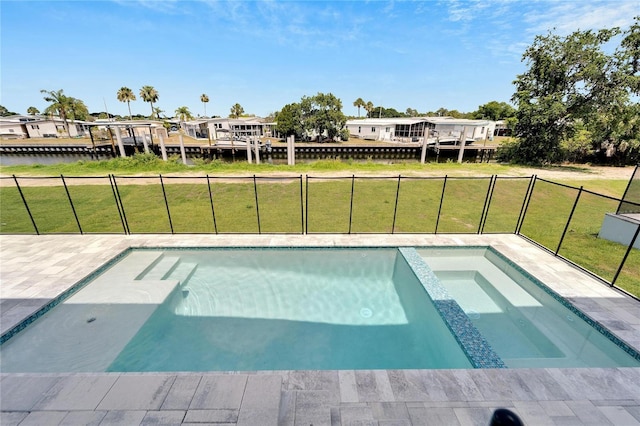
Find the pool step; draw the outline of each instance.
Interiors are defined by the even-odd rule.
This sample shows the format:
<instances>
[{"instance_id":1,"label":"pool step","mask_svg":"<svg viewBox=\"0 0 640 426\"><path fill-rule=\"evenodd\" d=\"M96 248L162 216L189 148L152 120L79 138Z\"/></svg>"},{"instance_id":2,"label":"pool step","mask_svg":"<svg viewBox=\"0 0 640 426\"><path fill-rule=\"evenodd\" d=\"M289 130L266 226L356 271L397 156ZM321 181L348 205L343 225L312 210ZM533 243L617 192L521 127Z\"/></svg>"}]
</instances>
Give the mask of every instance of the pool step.
<instances>
[{"instance_id":1,"label":"pool step","mask_svg":"<svg viewBox=\"0 0 640 426\"><path fill-rule=\"evenodd\" d=\"M180 256L172 256L162 255L154 262L150 265L141 273L134 279L138 280L161 280L170 274L180 261Z\"/></svg>"},{"instance_id":2,"label":"pool step","mask_svg":"<svg viewBox=\"0 0 640 426\"><path fill-rule=\"evenodd\" d=\"M165 279L169 277L174 280L178 280L181 284L186 282L195 272L198 266L198 263L183 262L181 261L164 277L162 278Z\"/></svg>"}]
</instances>

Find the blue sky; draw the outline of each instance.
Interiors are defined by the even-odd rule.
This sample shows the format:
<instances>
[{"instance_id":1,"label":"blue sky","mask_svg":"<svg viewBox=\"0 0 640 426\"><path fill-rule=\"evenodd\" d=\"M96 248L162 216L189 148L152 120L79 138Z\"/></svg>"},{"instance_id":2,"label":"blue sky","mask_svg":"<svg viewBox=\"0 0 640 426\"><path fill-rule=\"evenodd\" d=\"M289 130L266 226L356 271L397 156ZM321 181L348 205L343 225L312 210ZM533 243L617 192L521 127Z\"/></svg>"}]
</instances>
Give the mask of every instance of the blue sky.
<instances>
[{"instance_id":1,"label":"blue sky","mask_svg":"<svg viewBox=\"0 0 640 426\"><path fill-rule=\"evenodd\" d=\"M47 106L40 91L64 89L65 94L83 100L91 112L104 111L127 115L127 105L116 100L116 91L126 85L137 95L143 85L153 85L159 92L158 106L170 117L179 106L187 106L194 115L205 115L199 95L208 94L207 115L227 116L232 105L239 102L247 113L265 116L306 95L331 92L342 100L345 115L358 115L352 101L359 98L404 112L409 107L425 113L442 107L468 112L491 100L509 101L514 91L512 83L518 73L525 71L520 57L535 35L554 29L560 35L579 29L627 27L640 12L639 0L516 1L512 0L452 1L270 1L169 0L55 1L2 1L0 5L1 33L0 104L12 111L24 114L30 105L42 110ZM131 104L132 113L150 114L150 105L139 99Z\"/></svg>"}]
</instances>

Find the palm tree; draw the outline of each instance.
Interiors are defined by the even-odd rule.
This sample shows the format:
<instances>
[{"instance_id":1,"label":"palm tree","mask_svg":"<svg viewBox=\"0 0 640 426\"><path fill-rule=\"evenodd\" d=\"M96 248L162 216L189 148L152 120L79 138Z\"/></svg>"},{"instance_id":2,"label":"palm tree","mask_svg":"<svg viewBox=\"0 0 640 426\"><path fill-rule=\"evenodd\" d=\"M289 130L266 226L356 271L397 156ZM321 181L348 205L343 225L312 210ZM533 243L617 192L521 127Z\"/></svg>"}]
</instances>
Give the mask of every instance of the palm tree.
<instances>
[{"instance_id":1,"label":"palm tree","mask_svg":"<svg viewBox=\"0 0 640 426\"><path fill-rule=\"evenodd\" d=\"M40 111L35 107L32 106L27 109L27 113L31 115L36 115L40 113Z\"/></svg>"},{"instance_id":2,"label":"palm tree","mask_svg":"<svg viewBox=\"0 0 640 426\"><path fill-rule=\"evenodd\" d=\"M132 116L130 108L130 101L134 101L136 100L136 96L135 95L131 89L127 87L122 87L118 90L117 95L117 99L121 102L127 102L130 118L130 120L132 120Z\"/></svg>"},{"instance_id":3,"label":"palm tree","mask_svg":"<svg viewBox=\"0 0 640 426\"><path fill-rule=\"evenodd\" d=\"M353 105L358 108L358 117L360 117L360 108L362 107L366 107L366 103L364 102L362 98L358 98L354 101Z\"/></svg>"},{"instance_id":4,"label":"palm tree","mask_svg":"<svg viewBox=\"0 0 640 426\"><path fill-rule=\"evenodd\" d=\"M153 107L153 112L157 118L158 119L160 119L160 114L166 112L158 107ZM165 114L165 119L167 118Z\"/></svg>"},{"instance_id":5,"label":"palm tree","mask_svg":"<svg viewBox=\"0 0 640 426\"><path fill-rule=\"evenodd\" d=\"M237 118L241 116L244 112L244 110L240 104L238 103L237 103L233 105L230 110L231 114L230 115L231 118Z\"/></svg>"},{"instance_id":6,"label":"palm tree","mask_svg":"<svg viewBox=\"0 0 640 426\"><path fill-rule=\"evenodd\" d=\"M368 101L365 106L366 111L367 109L368 117L370 118L372 117L372 113L374 106L372 102L370 101Z\"/></svg>"},{"instance_id":7,"label":"palm tree","mask_svg":"<svg viewBox=\"0 0 640 426\"><path fill-rule=\"evenodd\" d=\"M151 106L151 112L152 110L151 119L154 115L154 111L153 102L157 102L159 95L156 89L152 86L145 85L140 90L140 95L141 99L145 102L149 102Z\"/></svg>"},{"instance_id":8,"label":"palm tree","mask_svg":"<svg viewBox=\"0 0 640 426\"><path fill-rule=\"evenodd\" d=\"M200 97L201 102L203 103L204 109L204 114L205 118L207 116L206 109L206 103L210 102L209 101L209 97L205 94L202 94Z\"/></svg>"},{"instance_id":9,"label":"palm tree","mask_svg":"<svg viewBox=\"0 0 640 426\"><path fill-rule=\"evenodd\" d=\"M179 119L179 120L184 122L188 119L192 119L193 117L191 113L188 108L189 107L184 106L177 108L175 111L176 115Z\"/></svg>"},{"instance_id":10,"label":"palm tree","mask_svg":"<svg viewBox=\"0 0 640 426\"><path fill-rule=\"evenodd\" d=\"M69 137L70 137L69 127L67 119L67 111L69 107L69 98L63 93L63 89L56 91L48 91L43 89L41 92L46 94L44 100L52 104L46 109L50 112L54 112L57 113L59 117L63 119L66 132Z\"/></svg>"}]
</instances>

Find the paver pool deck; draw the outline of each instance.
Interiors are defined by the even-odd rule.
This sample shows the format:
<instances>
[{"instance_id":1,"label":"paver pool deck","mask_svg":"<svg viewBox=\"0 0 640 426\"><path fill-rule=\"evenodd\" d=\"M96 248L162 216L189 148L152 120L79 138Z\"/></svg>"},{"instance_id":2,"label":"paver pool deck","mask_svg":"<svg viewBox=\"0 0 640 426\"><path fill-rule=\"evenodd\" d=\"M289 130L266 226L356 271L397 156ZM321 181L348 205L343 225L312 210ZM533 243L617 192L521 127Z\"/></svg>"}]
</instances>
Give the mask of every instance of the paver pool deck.
<instances>
[{"instance_id":1,"label":"paver pool deck","mask_svg":"<svg viewBox=\"0 0 640 426\"><path fill-rule=\"evenodd\" d=\"M546 368L542 369L270 371L261 372L161 373L70 373L62 374L0 373L0 425L10 425L210 424L253 425L487 425L494 410L500 407L511 409L528 425L640 425L640 368ZM72 235L0 236L0 330L5 332L128 247L255 246L372 246L490 245L500 251L634 348L640 351L640 302L609 287L515 235Z\"/></svg>"}]
</instances>

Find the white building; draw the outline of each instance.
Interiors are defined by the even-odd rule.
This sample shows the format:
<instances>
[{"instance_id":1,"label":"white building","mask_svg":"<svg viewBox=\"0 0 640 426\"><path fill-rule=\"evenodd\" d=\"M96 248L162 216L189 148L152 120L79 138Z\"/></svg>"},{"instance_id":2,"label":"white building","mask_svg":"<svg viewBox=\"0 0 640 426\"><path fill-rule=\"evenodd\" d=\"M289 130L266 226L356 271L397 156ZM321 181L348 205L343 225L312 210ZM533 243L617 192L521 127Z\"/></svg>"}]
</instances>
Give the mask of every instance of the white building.
<instances>
[{"instance_id":1,"label":"white building","mask_svg":"<svg viewBox=\"0 0 640 426\"><path fill-rule=\"evenodd\" d=\"M49 117L37 115L33 116L29 116L15 115L16 116L3 117L0 120L0 132L3 139L30 138L34 138L81 137L88 135L87 123L83 121L73 120L67 120L69 128L69 136L67 133L63 119L56 117Z\"/></svg>"},{"instance_id":2,"label":"white building","mask_svg":"<svg viewBox=\"0 0 640 426\"><path fill-rule=\"evenodd\" d=\"M210 134L211 140L229 139L233 136L234 139L243 139L251 136L266 137L273 137L272 130L276 123L270 123L258 117L242 117L237 119L231 118L221 118L199 119L181 123L181 126L190 137L202 139L208 139Z\"/></svg>"},{"instance_id":3,"label":"white building","mask_svg":"<svg viewBox=\"0 0 640 426\"><path fill-rule=\"evenodd\" d=\"M425 128L429 128L429 141L434 143L438 138L441 142L459 140L464 132L467 140L492 139L495 126L495 122L487 120L456 119L449 117L415 117L409 118L403 117L401 118L370 118L349 120L346 124L351 136L363 139L380 141L413 142L422 142L425 134Z\"/></svg>"}]
</instances>

